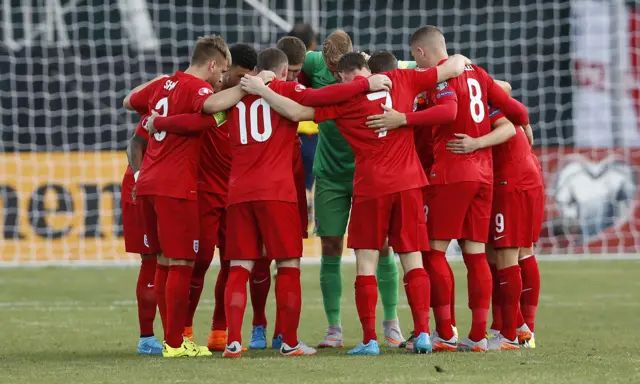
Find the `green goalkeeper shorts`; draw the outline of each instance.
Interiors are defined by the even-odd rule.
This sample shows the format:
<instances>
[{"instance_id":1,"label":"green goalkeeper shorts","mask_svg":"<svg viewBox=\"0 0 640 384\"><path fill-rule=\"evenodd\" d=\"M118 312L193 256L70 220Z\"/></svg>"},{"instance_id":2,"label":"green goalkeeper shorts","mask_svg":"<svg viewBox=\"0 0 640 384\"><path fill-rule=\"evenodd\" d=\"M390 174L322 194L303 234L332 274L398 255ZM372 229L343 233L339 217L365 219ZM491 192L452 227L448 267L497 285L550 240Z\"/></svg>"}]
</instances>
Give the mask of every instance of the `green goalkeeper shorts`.
<instances>
[{"instance_id":1,"label":"green goalkeeper shorts","mask_svg":"<svg viewBox=\"0 0 640 384\"><path fill-rule=\"evenodd\" d=\"M344 236L345 234L349 217L353 192L353 181L334 181L326 178L316 177L314 202L315 206L315 220L316 234L321 237L336 236Z\"/></svg>"}]
</instances>

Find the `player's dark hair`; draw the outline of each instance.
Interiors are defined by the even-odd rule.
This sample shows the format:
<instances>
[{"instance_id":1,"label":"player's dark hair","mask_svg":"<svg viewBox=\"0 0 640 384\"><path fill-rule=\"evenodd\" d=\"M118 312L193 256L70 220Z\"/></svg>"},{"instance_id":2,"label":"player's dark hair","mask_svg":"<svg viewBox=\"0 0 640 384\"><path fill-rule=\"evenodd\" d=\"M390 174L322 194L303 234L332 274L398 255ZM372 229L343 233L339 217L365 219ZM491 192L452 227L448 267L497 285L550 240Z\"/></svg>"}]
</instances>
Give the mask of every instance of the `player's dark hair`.
<instances>
[{"instance_id":1,"label":"player's dark hair","mask_svg":"<svg viewBox=\"0 0 640 384\"><path fill-rule=\"evenodd\" d=\"M303 64L306 57L306 52L307 50L302 40L296 37L290 36L285 36L278 41L276 48L280 49L287 55L288 61L290 65L299 65Z\"/></svg>"},{"instance_id":2,"label":"player's dark hair","mask_svg":"<svg viewBox=\"0 0 640 384\"><path fill-rule=\"evenodd\" d=\"M252 70L256 67L258 54L256 50L250 45L242 43L233 44L229 49L232 59L232 65L245 69Z\"/></svg>"},{"instance_id":3,"label":"player's dark hair","mask_svg":"<svg viewBox=\"0 0 640 384\"><path fill-rule=\"evenodd\" d=\"M363 55L359 53L355 52L350 52L343 55L339 60L336 68L337 72L350 72L357 69L368 68L367 62Z\"/></svg>"},{"instance_id":4,"label":"player's dark hair","mask_svg":"<svg viewBox=\"0 0 640 384\"><path fill-rule=\"evenodd\" d=\"M386 51L378 51L371 55L368 61L368 65L372 73L380 73L389 71L396 70L398 66L398 62L394 55L390 52Z\"/></svg>"},{"instance_id":5,"label":"player's dark hair","mask_svg":"<svg viewBox=\"0 0 640 384\"><path fill-rule=\"evenodd\" d=\"M311 49L316 40L316 35L311 25L307 24L296 24L293 28L288 34L288 36L296 37L300 39L304 43L306 50Z\"/></svg>"},{"instance_id":6,"label":"player's dark hair","mask_svg":"<svg viewBox=\"0 0 640 384\"><path fill-rule=\"evenodd\" d=\"M257 60L257 68L258 72L265 70L275 71L284 64L288 63L287 57L285 53L279 49L275 48L266 48L261 51L258 55Z\"/></svg>"},{"instance_id":7,"label":"player's dark hair","mask_svg":"<svg viewBox=\"0 0 640 384\"><path fill-rule=\"evenodd\" d=\"M415 31L412 35L408 44L412 45L417 42L424 39L424 40L432 38L434 36L444 36L440 29L436 27L431 25L427 25L420 28Z\"/></svg>"}]
</instances>

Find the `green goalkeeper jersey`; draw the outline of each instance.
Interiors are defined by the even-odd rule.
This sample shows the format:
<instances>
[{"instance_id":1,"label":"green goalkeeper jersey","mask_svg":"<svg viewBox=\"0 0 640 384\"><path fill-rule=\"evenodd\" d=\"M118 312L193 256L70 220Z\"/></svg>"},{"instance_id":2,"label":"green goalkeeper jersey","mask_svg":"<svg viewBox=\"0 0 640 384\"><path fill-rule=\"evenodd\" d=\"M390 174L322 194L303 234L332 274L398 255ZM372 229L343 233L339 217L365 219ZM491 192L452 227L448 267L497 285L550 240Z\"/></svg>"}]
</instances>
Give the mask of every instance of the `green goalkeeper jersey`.
<instances>
[{"instance_id":1,"label":"green goalkeeper jersey","mask_svg":"<svg viewBox=\"0 0 640 384\"><path fill-rule=\"evenodd\" d=\"M326 121L319 124L319 138L316 150L313 169L313 173L316 177L327 178L337 181L352 181L353 179L355 164L353 152L333 121ZM307 53L302 69L311 82L312 88L319 88L337 83L337 81L326 66L321 52L317 51L312 51ZM409 68L416 68L416 62L399 61L398 68L404 69Z\"/></svg>"}]
</instances>

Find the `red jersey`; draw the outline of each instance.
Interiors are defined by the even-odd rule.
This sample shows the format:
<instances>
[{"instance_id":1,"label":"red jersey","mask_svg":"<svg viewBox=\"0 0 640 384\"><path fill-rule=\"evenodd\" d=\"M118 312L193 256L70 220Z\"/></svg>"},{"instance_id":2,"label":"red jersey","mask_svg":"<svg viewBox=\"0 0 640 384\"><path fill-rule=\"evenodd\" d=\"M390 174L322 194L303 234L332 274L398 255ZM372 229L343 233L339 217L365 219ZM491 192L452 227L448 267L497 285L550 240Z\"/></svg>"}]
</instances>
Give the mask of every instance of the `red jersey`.
<instances>
[{"instance_id":1,"label":"red jersey","mask_svg":"<svg viewBox=\"0 0 640 384\"><path fill-rule=\"evenodd\" d=\"M367 117L381 112L380 104L384 103L402 113L412 112L416 95L424 90L435 86L437 81L437 69L432 68L425 70L397 70L385 73L392 81L394 87L390 92L382 91L356 97L342 104L315 109L315 121L335 120L338 128L353 150L355 157L354 195L363 198L374 198L406 190L423 187L428 183L416 151L413 128L405 127L380 134L366 126Z\"/></svg>"},{"instance_id":2,"label":"red jersey","mask_svg":"<svg viewBox=\"0 0 640 384\"><path fill-rule=\"evenodd\" d=\"M435 184L446 184L470 181L492 184L493 180L492 165L492 154L490 148L481 149L472 153L461 155L447 151L446 146L447 142L457 138L454 133L462 133L474 137L480 137L490 132L490 123L487 111L488 101L497 86L492 79L482 68L472 65L466 67L464 72L460 76L438 84L436 88L428 91L427 99L429 104L436 105L451 101L457 103L457 116L455 121L449 124L434 126L432 130L434 161L430 176L430 183Z\"/></svg>"},{"instance_id":3,"label":"red jersey","mask_svg":"<svg viewBox=\"0 0 640 384\"><path fill-rule=\"evenodd\" d=\"M227 121L231 151L231 169L229 182L228 205L251 201L271 200L291 202L298 202L294 181L292 165L294 142L297 138L297 129L298 123L290 121L279 115L261 98L255 95L247 95L227 113ZM275 80L268 85L274 92L297 101L301 99L306 88L298 83Z\"/></svg>"},{"instance_id":4,"label":"red jersey","mask_svg":"<svg viewBox=\"0 0 640 384\"><path fill-rule=\"evenodd\" d=\"M520 126L516 126L516 135L503 143L492 147L493 155L494 179L494 185L523 190L539 187L543 185L542 177L536 157L533 153L524 131ZM490 108L489 113L490 120L492 124L496 121L505 116L496 108Z\"/></svg>"},{"instance_id":5,"label":"red jersey","mask_svg":"<svg viewBox=\"0 0 640 384\"><path fill-rule=\"evenodd\" d=\"M163 131L155 133L150 139L141 169L137 185L137 195L153 195L195 200L197 196L197 188L198 166L203 132L191 135L179 135ZM203 80L182 72L177 72L172 76L161 79L149 85L154 87L151 97L147 100L148 108L155 110L162 116L169 116L181 114L200 113L203 105L206 100L213 92L212 86ZM138 98L140 92L131 96L131 103L137 105L142 103Z\"/></svg>"},{"instance_id":6,"label":"red jersey","mask_svg":"<svg viewBox=\"0 0 640 384\"><path fill-rule=\"evenodd\" d=\"M141 137L148 142L149 138L148 130L147 132L146 127L146 123L149 115L144 115L141 119L136 128L134 134ZM127 183L132 189L134 184L135 184L134 173L130 165L128 165L123 179L123 183ZM133 203L133 199L130 193L122 194L122 199L129 203ZM144 159L145 150L143 150L143 157Z\"/></svg>"},{"instance_id":7,"label":"red jersey","mask_svg":"<svg viewBox=\"0 0 640 384\"><path fill-rule=\"evenodd\" d=\"M414 134L416 150L421 164L426 175L429 175L433 164L432 130L430 126L426 126L422 127L415 127ZM414 100L414 111L419 111L427 109L427 101L421 94Z\"/></svg>"},{"instance_id":8,"label":"red jersey","mask_svg":"<svg viewBox=\"0 0 640 384\"><path fill-rule=\"evenodd\" d=\"M219 112L214 115L217 124L216 128L206 130L203 143L200 159L200 171L198 181L198 189L207 192L226 196L228 191L228 185L231 166L231 155L228 126L226 123L226 112Z\"/></svg>"}]
</instances>

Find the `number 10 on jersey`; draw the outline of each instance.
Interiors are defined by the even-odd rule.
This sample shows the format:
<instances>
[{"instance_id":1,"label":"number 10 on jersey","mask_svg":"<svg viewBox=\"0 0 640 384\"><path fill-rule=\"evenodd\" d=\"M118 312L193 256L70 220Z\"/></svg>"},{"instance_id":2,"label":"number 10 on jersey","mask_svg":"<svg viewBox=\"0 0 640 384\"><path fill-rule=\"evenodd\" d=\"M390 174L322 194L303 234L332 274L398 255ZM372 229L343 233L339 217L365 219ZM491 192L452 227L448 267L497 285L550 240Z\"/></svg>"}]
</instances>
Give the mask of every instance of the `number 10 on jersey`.
<instances>
[{"instance_id":1,"label":"number 10 on jersey","mask_svg":"<svg viewBox=\"0 0 640 384\"><path fill-rule=\"evenodd\" d=\"M272 134L271 111L269 104L266 103L264 99L261 98L254 101L249 108L249 129L252 139L258 142L263 142L269 139ZM240 101L236 106L238 110L239 120L240 140L241 144L248 144L247 116L246 115L247 108L244 102ZM258 113L258 108L262 108L262 123L264 131L261 133L259 132Z\"/></svg>"}]
</instances>

